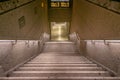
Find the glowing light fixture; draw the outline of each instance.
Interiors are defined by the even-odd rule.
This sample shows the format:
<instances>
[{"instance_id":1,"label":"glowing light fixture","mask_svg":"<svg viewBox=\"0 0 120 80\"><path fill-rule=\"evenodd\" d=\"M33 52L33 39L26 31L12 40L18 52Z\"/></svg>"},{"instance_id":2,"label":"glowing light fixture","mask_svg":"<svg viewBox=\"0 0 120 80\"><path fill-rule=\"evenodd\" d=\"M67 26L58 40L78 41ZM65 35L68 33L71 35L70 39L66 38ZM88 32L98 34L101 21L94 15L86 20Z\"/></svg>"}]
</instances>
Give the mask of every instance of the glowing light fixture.
<instances>
[{"instance_id":1,"label":"glowing light fixture","mask_svg":"<svg viewBox=\"0 0 120 80\"><path fill-rule=\"evenodd\" d=\"M44 6L44 2L42 2L41 5L42 9Z\"/></svg>"}]
</instances>

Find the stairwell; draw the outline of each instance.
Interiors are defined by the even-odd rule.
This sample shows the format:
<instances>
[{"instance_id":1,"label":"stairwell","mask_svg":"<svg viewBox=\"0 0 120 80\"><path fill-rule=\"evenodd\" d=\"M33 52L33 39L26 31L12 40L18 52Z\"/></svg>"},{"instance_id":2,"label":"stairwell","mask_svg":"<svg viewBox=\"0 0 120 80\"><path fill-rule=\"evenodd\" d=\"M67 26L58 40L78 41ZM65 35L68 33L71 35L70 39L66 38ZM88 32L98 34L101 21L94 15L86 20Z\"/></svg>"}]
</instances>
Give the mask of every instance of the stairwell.
<instances>
[{"instance_id":1,"label":"stairwell","mask_svg":"<svg viewBox=\"0 0 120 80\"><path fill-rule=\"evenodd\" d=\"M68 41L64 42L46 42L43 49L42 53L35 58L23 65L14 71L12 73L9 77L0 77L0 80L120 80L120 78L118 77L111 77L110 73L107 71L106 71L101 67L89 60L83 56L78 52L74 42L71 42Z\"/></svg>"}]
</instances>

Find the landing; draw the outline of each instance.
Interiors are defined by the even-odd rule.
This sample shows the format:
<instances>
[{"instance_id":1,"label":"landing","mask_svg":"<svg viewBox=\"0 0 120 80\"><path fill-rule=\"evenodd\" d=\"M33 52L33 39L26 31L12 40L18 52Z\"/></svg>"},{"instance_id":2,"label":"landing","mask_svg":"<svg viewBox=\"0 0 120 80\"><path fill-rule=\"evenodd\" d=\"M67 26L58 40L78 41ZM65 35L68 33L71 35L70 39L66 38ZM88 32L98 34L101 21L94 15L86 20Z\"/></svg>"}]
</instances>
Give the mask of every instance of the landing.
<instances>
[{"instance_id":1,"label":"landing","mask_svg":"<svg viewBox=\"0 0 120 80\"><path fill-rule=\"evenodd\" d=\"M74 42L66 41L62 42L46 42L44 47L43 52L78 52L77 48L76 47Z\"/></svg>"}]
</instances>

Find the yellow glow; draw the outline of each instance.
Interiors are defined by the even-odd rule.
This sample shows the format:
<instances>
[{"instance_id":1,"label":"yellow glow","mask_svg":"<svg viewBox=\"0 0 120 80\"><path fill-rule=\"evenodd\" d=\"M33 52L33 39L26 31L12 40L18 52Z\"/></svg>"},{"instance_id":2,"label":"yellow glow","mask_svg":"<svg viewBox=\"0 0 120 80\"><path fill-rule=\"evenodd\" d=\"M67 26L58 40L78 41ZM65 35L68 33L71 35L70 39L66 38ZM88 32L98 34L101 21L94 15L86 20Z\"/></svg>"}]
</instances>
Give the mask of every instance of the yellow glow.
<instances>
[{"instance_id":1,"label":"yellow glow","mask_svg":"<svg viewBox=\"0 0 120 80\"><path fill-rule=\"evenodd\" d=\"M58 27L59 31L58 29L58 33L59 37L58 35L58 40L59 40L63 39L61 37L62 32L61 34L61 26Z\"/></svg>"},{"instance_id":2,"label":"yellow glow","mask_svg":"<svg viewBox=\"0 0 120 80\"><path fill-rule=\"evenodd\" d=\"M60 40L64 41L62 40L68 40L68 33L69 29L68 31L68 26L66 22L60 23L53 23L55 22L51 23L51 40L57 40L62 41Z\"/></svg>"},{"instance_id":3,"label":"yellow glow","mask_svg":"<svg viewBox=\"0 0 120 80\"><path fill-rule=\"evenodd\" d=\"M44 3L42 1L41 6L42 7L44 7Z\"/></svg>"},{"instance_id":4,"label":"yellow glow","mask_svg":"<svg viewBox=\"0 0 120 80\"><path fill-rule=\"evenodd\" d=\"M69 2L61 2L61 7L69 7Z\"/></svg>"},{"instance_id":5,"label":"yellow glow","mask_svg":"<svg viewBox=\"0 0 120 80\"><path fill-rule=\"evenodd\" d=\"M59 2L51 2L51 7L59 7L60 6Z\"/></svg>"}]
</instances>

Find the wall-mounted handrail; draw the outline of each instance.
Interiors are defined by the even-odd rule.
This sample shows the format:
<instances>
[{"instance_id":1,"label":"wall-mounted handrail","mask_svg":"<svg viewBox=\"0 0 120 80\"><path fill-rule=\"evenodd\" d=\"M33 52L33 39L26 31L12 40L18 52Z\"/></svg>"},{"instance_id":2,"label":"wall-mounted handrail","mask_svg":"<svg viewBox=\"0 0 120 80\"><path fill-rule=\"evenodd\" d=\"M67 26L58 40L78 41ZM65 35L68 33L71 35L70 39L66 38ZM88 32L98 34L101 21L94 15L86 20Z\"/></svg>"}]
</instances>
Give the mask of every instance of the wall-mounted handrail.
<instances>
[{"instance_id":1,"label":"wall-mounted handrail","mask_svg":"<svg viewBox=\"0 0 120 80\"><path fill-rule=\"evenodd\" d=\"M32 40L28 39L30 40L16 40L18 39L14 40L0 40L0 43L7 42L11 43L11 45L16 45L18 41L19 42L23 42L24 41L25 43L25 45L29 45L29 42ZM35 40L35 41L39 41L41 45L42 44L43 44L50 39L50 37L48 33L45 32L40 35L40 39L39 40Z\"/></svg>"},{"instance_id":2,"label":"wall-mounted handrail","mask_svg":"<svg viewBox=\"0 0 120 80\"><path fill-rule=\"evenodd\" d=\"M94 44L97 43L104 43L105 45L109 45L109 43L120 43L120 40L84 40L84 41L88 42L86 41L92 41L90 42Z\"/></svg>"},{"instance_id":3,"label":"wall-mounted handrail","mask_svg":"<svg viewBox=\"0 0 120 80\"><path fill-rule=\"evenodd\" d=\"M79 33L73 32L75 33L72 33L68 36L70 36L70 40L74 41L79 40L80 40L80 38L78 34Z\"/></svg>"},{"instance_id":4,"label":"wall-mounted handrail","mask_svg":"<svg viewBox=\"0 0 120 80\"><path fill-rule=\"evenodd\" d=\"M75 33L72 33L68 36L70 36L70 40L75 42L75 43L77 47L79 52L81 51L79 51L80 43L80 38L78 33L74 32Z\"/></svg>"},{"instance_id":5,"label":"wall-mounted handrail","mask_svg":"<svg viewBox=\"0 0 120 80\"><path fill-rule=\"evenodd\" d=\"M120 40L105 40L106 42L111 43L120 43Z\"/></svg>"},{"instance_id":6,"label":"wall-mounted handrail","mask_svg":"<svg viewBox=\"0 0 120 80\"><path fill-rule=\"evenodd\" d=\"M80 41L80 38L78 34L79 33L75 33L78 41L79 39Z\"/></svg>"},{"instance_id":7,"label":"wall-mounted handrail","mask_svg":"<svg viewBox=\"0 0 120 80\"><path fill-rule=\"evenodd\" d=\"M45 42L49 40L49 34L47 33L42 33L39 40L4 40L0 40L0 43L7 42L14 44L17 44L19 42L23 42L24 43L25 41L25 45L27 45L29 47L30 42L33 41L33 45L34 43L34 41L38 41L38 46L40 53L42 50ZM36 55L23 62L17 65L11 69L3 73L4 76L9 76L9 73L10 75L12 71L13 71L25 63L32 59L36 56L38 55ZM5 59L1 60L4 61L4 60ZM10 54L6 55L7 56ZM0 73L0 75L1 75L1 74Z\"/></svg>"},{"instance_id":8,"label":"wall-mounted handrail","mask_svg":"<svg viewBox=\"0 0 120 80\"><path fill-rule=\"evenodd\" d=\"M39 41L41 42L45 42L49 40L50 38L49 34L45 32L41 34Z\"/></svg>"}]
</instances>

